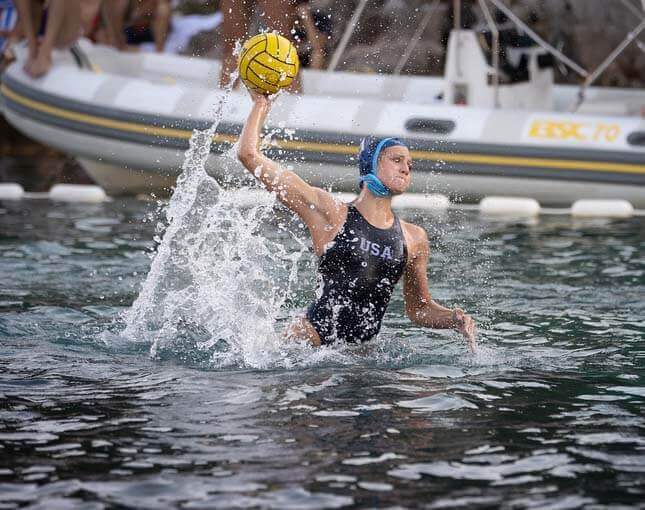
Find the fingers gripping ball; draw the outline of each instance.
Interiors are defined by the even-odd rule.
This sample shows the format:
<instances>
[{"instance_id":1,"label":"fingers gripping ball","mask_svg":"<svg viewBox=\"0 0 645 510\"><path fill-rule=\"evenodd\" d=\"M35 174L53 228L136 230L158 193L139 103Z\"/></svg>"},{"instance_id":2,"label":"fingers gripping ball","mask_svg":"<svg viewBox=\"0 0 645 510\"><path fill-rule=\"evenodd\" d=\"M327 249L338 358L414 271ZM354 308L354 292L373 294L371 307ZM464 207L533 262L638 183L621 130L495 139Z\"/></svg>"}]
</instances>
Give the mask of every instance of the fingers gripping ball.
<instances>
[{"instance_id":1,"label":"fingers gripping ball","mask_svg":"<svg viewBox=\"0 0 645 510\"><path fill-rule=\"evenodd\" d=\"M276 33L263 33L255 36L246 41L242 49L239 59L239 75L245 85L250 89L263 94L273 94L290 85L298 72L299 62L296 49L288 39Z\"/></svg>"}]
</instances>

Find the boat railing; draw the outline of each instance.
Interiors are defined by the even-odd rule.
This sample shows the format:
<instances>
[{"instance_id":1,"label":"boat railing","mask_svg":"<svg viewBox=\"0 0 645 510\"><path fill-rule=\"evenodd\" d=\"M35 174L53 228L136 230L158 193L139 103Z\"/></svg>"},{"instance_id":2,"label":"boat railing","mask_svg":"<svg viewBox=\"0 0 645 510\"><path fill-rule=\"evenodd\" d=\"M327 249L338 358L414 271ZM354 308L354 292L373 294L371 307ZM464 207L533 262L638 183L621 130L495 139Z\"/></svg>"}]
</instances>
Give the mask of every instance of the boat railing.
<instances>
[{"instance_id":1,"label":"boat railing","mask_svg":"<svg viewBox=\"0 0 645 510\"><path fill-rule=\"evenodd\" d=\"M573 70L581 76L585 78L589 74L584 68L568 57L563 53L547 42L534 31L525 23L509 8L505 4L499 0L485 0L490 2L508 17L510 21L527 34L536 44L549 53L559 61Z\"/></svg>"},{"instance_id":2,"label":"boat railing","mask_svg":"<svg viewBox=\"0 0 645 510\"><path fill-rule=\"evenodd\" d=\"M494 71L492 78L492 83L494 91L494 107L498 109L500 105L499 92L500 64L499 63L499 31L495 23L488 7L484 0L478 0L481 9L484 15L492 37L492 64Z\"/></svg>"},{"instance_id":3,"label":"boat railing","mask_svg":"<svg viewBox=\"0 0 645 510\"><path fill-rule=\"evenodd\" d=\"M573 111L577 111L585 100L586 90L618 57L640 34L645 28L645 15L643 17L638 25L634 30L629 32L625 38L606 58L594 71L587 76L579 91L576 105L574 106Z\"/></svg>"},{"instance_id":4,"label":"boat railing","mask_svg":"<svg viewBox=\"0 0 645 510\"><path fill-rule=\"evenodd\" d=\"M525 23L508 7L500 0L479 0L480 6L486 1L490 2L506 15L514 24L532 38L536 44L551 54L554 58L580 75L584 80L580 87L576 103L571 110L576 112L586 99L586 91L600 76L624 51L635 39L640 49L645 50L645 45L636 38L645 30L645 0L641 0L643 8L642 12L629 2L625 0L620 1L634 14L641 18L639 23L602 62L594 71L590 72L586 70L581 66L544 40ZM462 0L453 0L460 4ZM485 17L486 12L482 6Z\"/></svg>"},{"instance_id":5,"label":"boat railing","mask_svg":"<svg viewBox=\"0 0 645 510\"><path fill-rule=\"evenodd\" d=\"M570 110L577 111L586 100L586 91L615 60L620 56L631 43L635 41L638 47L645 52L645 43L638 40L638 36L645 30L645 0L641 0L642 12L627 0L621 0L622 4L635 15L641 18L638 24L604 60L596 69L590 72L541 37L524 22L501 0L477 0L492 36L492 83L494 90L494 104L497 109L500 105L499 87L500 83L499 32L486 2L489 2L505 15L516 27L525 33L541 48L550 54L559 62L575 72L584 79L580 86L576 101ZM347 46L363 12L369 0L360 0L350 20L347 25L339 43L332 56L327 71L331 72L335 70ZM439 0L435 0L425 13L414 34L394 69L394 74L399 75L428 25L439 4ZM461 31L461 0L453 0L454 30ZM458 74L461 64L460 49L458 44L455 49Z\"/></svg>"},{"instance_id":6,"label":"boat railing","mask_svg":"<svg viewBox=\"0 0 645 510\"><path fill-rule=\"evenodd\" d=\"M339 63L341 57L344 52L363 11L369 0L360 0L359 4L355 10L345 30L337 48L335 49L327 69L328 72L333 72Z\"/></svg>"},{"instance_id":7,"label":"boat railing","mask_svg":"<svg viewBox=\"0 0 645 510\"><path fill-rule=\"evenodd\" d=\"M402 56L399 60L394 70L393 74L400 75L403 68L409 59L413 51L417 45L431 20L436 10L440 4L440 0L435 0L426 11L422 19L407 46Z\"/></svg>"}]
</instances>

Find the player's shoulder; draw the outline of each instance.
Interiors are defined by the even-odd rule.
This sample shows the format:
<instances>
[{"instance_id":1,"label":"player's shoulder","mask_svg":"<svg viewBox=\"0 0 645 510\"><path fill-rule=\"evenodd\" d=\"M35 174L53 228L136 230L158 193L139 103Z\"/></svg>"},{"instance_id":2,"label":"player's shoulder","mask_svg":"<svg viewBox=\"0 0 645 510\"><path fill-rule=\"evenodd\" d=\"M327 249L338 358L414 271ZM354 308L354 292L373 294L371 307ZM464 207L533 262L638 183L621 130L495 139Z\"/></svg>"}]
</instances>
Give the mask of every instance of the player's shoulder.
<instances>
[{"instance_id":1,"label":"player's shoulder","mask_svg":"<svg viewBox=\"0 0 645 510\"><path fill-rule=\"evenodd\" d=\"M411 241L416 244L420 243L427 244L428 238L426 231L421 227L412 223L401 220L400 221L403 229L409 241Z\"/></svg>"},{"instance_id":2,"label":"player's shoulder","mask_svg":"<svg viewBox=\"0 0 645 510\"><path fill-rule=\"evenodd\" d=\"M333 230L343 224L347 216L348 205L343 201L341 197L335 195L323 189L311 186L314 196L309 203L307 210L307 216L322 221L326 229L330 226Z\"/></svg>"},{"instance_id":3,"label":"player's shoulder","mask_svg":"<svg viewBox=\"0 0 645 510\"><path fill-rule=\"evenodd\" d=\"M322 208L329 209L335 213L339 213L345 216L348 205L341 196L337 196L326 190L319 187L311 186L315 191L317 199L317 205Z\"/></svg>"},{"instance_id":4,"label":"player's shoulder","mask_svg":"<svg viewBox=\"0 0 645 510\"><path fill-rule=\"evenodd\" d=\"M411 223L405 222L401 220L401 225L404 232L409 258L410 261L416 260L420 256L426 257L429 256L429 252L428 237L425 229L417 225Z\"/></svg>"}]
</instances>

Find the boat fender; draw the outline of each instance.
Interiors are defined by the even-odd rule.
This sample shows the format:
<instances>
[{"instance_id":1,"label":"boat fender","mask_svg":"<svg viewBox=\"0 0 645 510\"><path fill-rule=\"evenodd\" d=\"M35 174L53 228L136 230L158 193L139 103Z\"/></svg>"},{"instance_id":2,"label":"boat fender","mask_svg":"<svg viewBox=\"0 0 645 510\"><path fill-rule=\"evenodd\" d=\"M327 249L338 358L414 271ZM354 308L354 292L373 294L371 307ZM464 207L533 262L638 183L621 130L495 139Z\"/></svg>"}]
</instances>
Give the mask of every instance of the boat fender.
<instances>
[{"instance_id":1,"label":"boat fender","mask_svg":"<svg viewBox=\"0 0 645 510\"><path fill-rule=\"evenodd\" d=\"M408 193L394 197L392 201L392 206L396 208L404 208L437 211L444 211L448 209L450 205L450 201L447 196L440 194L431 194Z\"/></svg>"},{"instance_id":2,"label":"boat fender","mask_svg":"<svg viewBox=\"0 0 645 510\"><path fill-rule=\"evenodd\" d=\"M629 201L620 199L582 199L577 201L572 205L571 214L576 217L600 217L623 218L631 217L634 213L634 207Z\"/></svg>"},{"instance_id":3,"label":"boat fender","mask_svg":"<svg viewBox=\"0 0 645 510\"><path fill-rule=\"evenodd\" d=\"M21 200L24 196L24 190L21 185L14 183L0 183L0 200Z\"/></svg>"},{"instance_id":4,"label":"boat fender","mask_svg":"<svg viewBox=\"0 0 645 510\"><path fill-rule=\"evenodd\" d=\"M483 198L480 202L479 207L480 213L484 215L511 216L531 217L536 216L540 213L541 209L540 205L535 199L518 197L505 197L492 196Z\"/></svg>"},{"instance_id":5,"label":"boat fender","mask_svg":"<svg viewBox=\"0 0 645 510\"><path fill-rule=\"evenodd\" d=\"M93 185L65 184L55 184L48 193L48 195L51 200L63 202L92 203L99 203L107 200L107 196L105 192L101 187Z\"/></svg>"}]
</instances>

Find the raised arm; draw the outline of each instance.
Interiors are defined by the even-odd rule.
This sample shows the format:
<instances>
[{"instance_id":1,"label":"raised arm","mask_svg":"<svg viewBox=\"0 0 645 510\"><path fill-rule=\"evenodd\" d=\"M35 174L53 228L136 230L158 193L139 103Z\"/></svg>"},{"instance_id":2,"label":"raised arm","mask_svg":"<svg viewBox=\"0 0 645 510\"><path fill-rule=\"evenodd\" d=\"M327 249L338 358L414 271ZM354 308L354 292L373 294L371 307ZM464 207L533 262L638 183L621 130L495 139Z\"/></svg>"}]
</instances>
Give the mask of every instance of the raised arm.
<instances>
[{"instance_id":1,"label":"raised arm","mask_svg":"<svg viewBox=\"0 0 645 510\"><path fill-rule=\"evenodd\" d=\"M260 150L260 133L271 107L271 101L268 97L251 92L253 106L240 136L238 148L238 158L247 170L253 174L270 191L274 191L279 200L302 219L310 231L316 252L321 255L324 244L330 241L330 232L334 233L344 220L346 212L345 206L334 199L328 192L310 185L293 172L285 169L264 155Z\"/></svg>"},{"instance_id":2,"label":"raised arm","mask_svg":"<svg viewBox=\"0 0 645 510\"><path fill-rule=\"evenodd\" d=\"M433 300L428 288L427 271L427 266L429 255L428 240L427 235L422 228L412 225L406 224L406 238L408 242L408 260L404 275L404 297L407 315L415 324L436 329L454 329L462 333L467 340L470 349L473 353L476 347L475 332L475 324L472 318L459 308L451 309L445 307Z\"/></svg>"}]
</instances>

